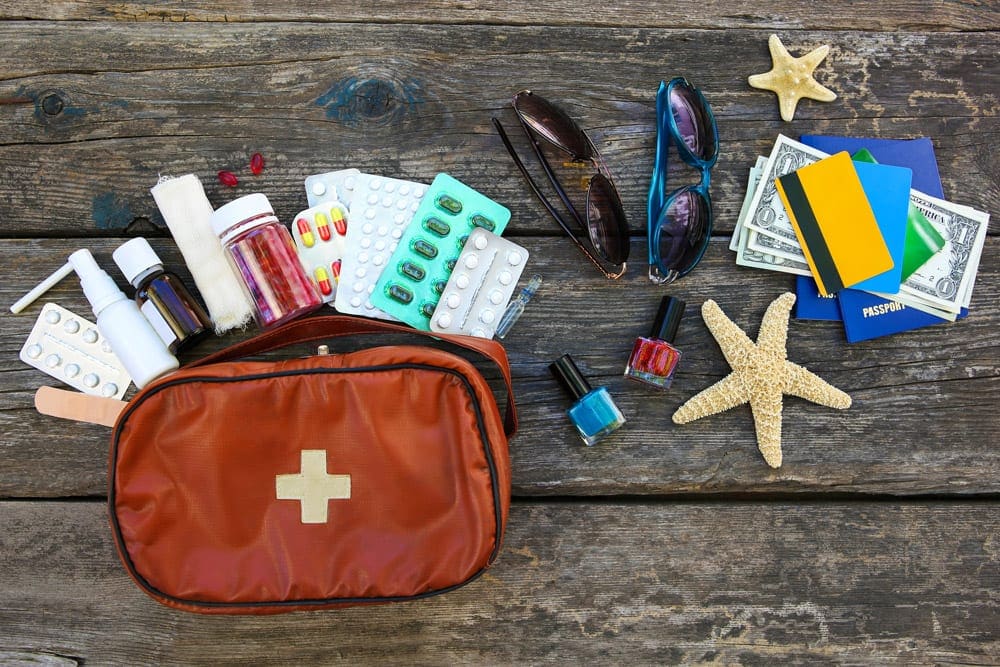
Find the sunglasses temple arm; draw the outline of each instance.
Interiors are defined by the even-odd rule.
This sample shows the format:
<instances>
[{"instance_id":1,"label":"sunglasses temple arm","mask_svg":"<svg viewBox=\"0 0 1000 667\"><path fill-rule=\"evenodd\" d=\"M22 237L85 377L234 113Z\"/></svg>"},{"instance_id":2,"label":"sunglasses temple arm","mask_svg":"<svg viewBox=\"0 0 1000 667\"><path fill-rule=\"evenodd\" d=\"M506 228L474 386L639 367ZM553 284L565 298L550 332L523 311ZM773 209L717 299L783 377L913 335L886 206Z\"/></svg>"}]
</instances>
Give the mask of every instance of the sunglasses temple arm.
<instances>
[{"instance_id":1,"label":"sunglasses temple arm","mask_svg":"<svg viewBox=\"0 0 1000 667\"><path fill-rule=\"evenodd\" d=\"M564 205L570 212L574 220L578 225L580 230L585 232L587 229L580 215L556 177L538 142L532 134L525 121L524 121L518 113L517 117L525 134L529 138L530 145L537 159L540 163L550 183Z\"/></svg>"},{"instance_id":2,"label":"sunglasses temple arm","mask_svg":"<svg viewBox=\"0 0 1000 667\"><path fill-rule=\"evenodd\" d=\"M493 118L492 121L500 137L516 166L537 198L565 232L573 237L573 233L562 219L558 212L539 189L512 145L507 134L497 118Z\"/></svg>"},{"instance_id":3,"label":"sunglasses temple arm","mask_svg":"<svg viewBox=\"0 0 1000 667\"><path fill-rule=\"evenodd\" d=\"M617 273L609 273L579 240L537 186L516 152L499 120L494 117L492 121L502 141L515 164L536 197L543 205L553 218L568 236L573 243L598 269L606 278L615 279L619 278L625 273L626 265L622 265L621 271Z\"/></svg>"},{"instance_id":4,"label":"sunglasses temple arm","mask_svg":"<svg viewBox=\"0 0 1000 667\"><path fill-rule=\"evenodd\" d=\"M668 165L667 161L669 150L669 127L665 127L667 108L667 88L662 81L656 97L656 125L657 129L655 159L648 197L647 210L648 224L651 228L656 221L665 203L665 182Z\"/></svg>"}]
</instances>

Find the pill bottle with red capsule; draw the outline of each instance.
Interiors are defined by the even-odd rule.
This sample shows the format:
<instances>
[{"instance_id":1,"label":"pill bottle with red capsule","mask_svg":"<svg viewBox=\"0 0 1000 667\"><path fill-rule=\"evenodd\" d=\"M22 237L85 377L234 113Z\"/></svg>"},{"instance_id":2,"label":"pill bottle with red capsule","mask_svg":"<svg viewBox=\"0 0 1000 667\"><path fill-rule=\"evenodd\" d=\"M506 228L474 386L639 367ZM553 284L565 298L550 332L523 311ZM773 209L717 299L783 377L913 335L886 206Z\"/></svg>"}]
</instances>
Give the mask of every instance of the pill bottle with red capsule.
<instances>
[{"instance_id":1,"label":"pill bottle with red capsule","mask_svg":"<svg viewBox=\"0 0 1000 667\"><path fill-rule=\"evenodd\" d=\"M304 271L289 230L278 220L266 196L260 193L254 193L234 200L216 210L210 219L213 232L220 238L230 264L242 279L241 283L254 308L255 321L263 329L269 329L317 309L323 302L317 288Z\"/></svg>"}]
</instances>

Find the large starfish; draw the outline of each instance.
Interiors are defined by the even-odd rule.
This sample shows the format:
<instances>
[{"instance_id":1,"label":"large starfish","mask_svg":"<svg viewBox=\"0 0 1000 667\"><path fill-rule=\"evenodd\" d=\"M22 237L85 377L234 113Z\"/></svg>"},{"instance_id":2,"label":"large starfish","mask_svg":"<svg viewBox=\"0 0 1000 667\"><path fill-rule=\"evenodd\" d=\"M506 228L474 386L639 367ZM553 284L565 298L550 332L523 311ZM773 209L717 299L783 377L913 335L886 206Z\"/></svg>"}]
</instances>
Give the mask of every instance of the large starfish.
<instances>
[{"instance_id":1,"label":"large starfish","mask_svg":"<svg viewBox=\"0 0 1000 667\"><path fill-rule=\"evenodd\" d=\"M788 393L828 407L844 409L851 405L851 397L801 366L787 360L786 344L790 310L795 301L795 295L786 292L771 303L764 316L756 344L726 316L716 302L709 300L702 305L702 314L706 324L719 345L732 370L728 376L691 398L674 413L673 422L683 424L749 402L753 413L759 449L768 465L777 469L782 463L781 438L782 395Z\"/></svg>"},{"instance_id":2,"label":"large starfish","mask_svg":"<svg viewBox=\"0 0 1000 667\"><path fill-rule=\"evenodd\" d=\"M821 85L812 78L813 71L826 56L829 51L829 45L824 45L799 58L792 57L777 36L773 34L768 38L773 67L766 73L749 76L748 81L752 87L775 92L778 97L781 118L787 122L792 121L799 99L806 98L827 102L837 99L836 93Z\"/></svg>"}]
</instances>

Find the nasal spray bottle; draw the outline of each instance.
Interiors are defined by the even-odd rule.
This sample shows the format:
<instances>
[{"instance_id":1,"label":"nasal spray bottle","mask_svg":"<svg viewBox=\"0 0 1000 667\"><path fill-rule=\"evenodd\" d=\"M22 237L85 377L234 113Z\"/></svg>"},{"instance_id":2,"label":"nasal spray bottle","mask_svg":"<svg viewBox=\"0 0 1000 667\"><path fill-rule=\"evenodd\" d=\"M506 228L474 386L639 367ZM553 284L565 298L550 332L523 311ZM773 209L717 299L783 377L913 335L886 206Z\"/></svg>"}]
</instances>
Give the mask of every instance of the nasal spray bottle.
<instances>
[{"instance_id":1,"label":"nasal spray bottle","mask_svg":"<svg viewBox=\"0 0 1000 667\"><path fill-rule=\"evenodd\" d=\"M178 368L178 360L169 353L166 345L140 311L135 302L127 298L107 273L99 267L89 250L82 249L70 254L68 261L78 275L84 294L92 306L98 329L109 343L113 351L131 376L134 383L140 389L156 378Z\"/></svg>"}]
</instances>

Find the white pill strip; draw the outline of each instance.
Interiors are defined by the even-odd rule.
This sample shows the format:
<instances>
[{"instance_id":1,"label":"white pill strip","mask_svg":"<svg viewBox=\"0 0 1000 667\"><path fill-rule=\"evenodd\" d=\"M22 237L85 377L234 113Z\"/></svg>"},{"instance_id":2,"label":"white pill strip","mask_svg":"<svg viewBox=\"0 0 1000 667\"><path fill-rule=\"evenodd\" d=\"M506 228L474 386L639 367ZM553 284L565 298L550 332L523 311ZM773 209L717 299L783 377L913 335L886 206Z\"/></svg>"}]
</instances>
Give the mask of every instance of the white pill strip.
<instances>
[{"instance_id":1,"label":"white pill strip","mask_svg":"<svg viewBox=\"0 0 1000 667\"><path fill-rule=\"evenodd\" d=\"M46 303L19 354L22 361L87 394L119 399L124 395L132 380L94 323L54 303Z\"/></svg>"},{"instance_id":2,"label":"white pill strip","mask_svg":"<svg viewBox=\"0 0 1000 667\"><path fill-rule=\"evenodd\" d=\"M311 176L306 179L307 197L327 197L332 190L349 209L348 230L346 237L339 284L333 305L339 312L389 320L397 320L372 304L370 298L381 275L428 187L424 184L372 175L351 169Z\"/></svg>"},{"instance_id":3,"label":"white pill strip","mask_svg":"<svg viewBox=\"0 0 1000 667\"><path fill-rule=\"evenodd\" d=\"M523 247L483 229L477 227L470 235L451 275L430 322L430 329L435 332L464 334L485 338L492 338L501 317L516 287L519 278L525 267L529 254Z\"/></svg>"}]
</instances>

